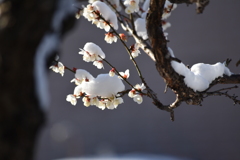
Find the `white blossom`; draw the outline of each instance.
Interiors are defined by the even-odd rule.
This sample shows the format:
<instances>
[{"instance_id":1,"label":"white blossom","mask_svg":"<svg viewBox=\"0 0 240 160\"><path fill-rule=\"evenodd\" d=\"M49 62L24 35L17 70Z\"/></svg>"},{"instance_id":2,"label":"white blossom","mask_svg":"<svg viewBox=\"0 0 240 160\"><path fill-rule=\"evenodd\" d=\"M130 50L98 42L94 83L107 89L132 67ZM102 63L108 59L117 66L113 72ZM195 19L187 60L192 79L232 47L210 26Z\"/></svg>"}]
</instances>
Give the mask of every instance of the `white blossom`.
<instances>
[{"instance_id":1,"label":"white blossom","mask_svg":"<svg viewBox=\"0 0 240 160\"><path fill-rule=\"evenodd\" d=\"M143 82L140 86L140 84L137 84L133 87L136 89L141 91L147 88L146 87Z\"/></svg>"},{"instance_id":2,"label":"white blossom","mask_svg":"<svg viewBox=\"0 0 240 160\"><path fill-rule=\"evenodd\" d=\"M95 66L99 69L105 68L104 67L102 61L94 61L93 64Z\"/></svg>"},{"instance_id":3,"label":"white blossom","mask_svg":"<svg viewBox=\"0 0 240 160\"><path fill-rule=\"evenodd\" d=\"M130 47L132 57L135 58L140 54L142 53L139 51L139 47L138 43L136 43ZM131 57L130 56L130 58L131 58Z\"/></svg>"},{"instance_id":4,"label":"white blossom","mask_svg":"<svg viewBox=\"0 0 240 160\"><path fill-rule=\"evenodd\" d=\"M106 107L106 105L103 101L102 99L101 101L99 101L98 105L96 105L98 108L104 110Z\"/></svg>"},{"instance_id":5,"label":"white blossom","mask_svg":"<svg viewBox=\"0 0 240 160\"><path fill-rule=\"evenodd\" d=\"M105 58L105 54L99 46L91 42L89 42L85 44L83 49L80 49L82 50L78 53L82 55L83 55L83 60L87 62L91 62L101 60L102 57L104 59Z\"/></svg>"},{"instance_id":6,"label":"white blossom","mask_svg":"<svg viewBox=\"0 0 240 160\"><path fill-rule=\"evenodd\" d=\"M112 77L115 75L115 69L113 67L109 72L109 76Z\"/></svg>"},{"instance_id":7,"label":"white blossom","mask_svg":"<svg viewBox=\"0 0 240 160\"><path fill-rule=\"evenodd\" d=\"M113 42L117 42L117 37L111 32L109 32L105 34L105 39L104 39L106 42L111 44Z\"/></svg>"},{"instance_id":8,"label":"white blossom","mask_svg":"<svg viewBox=\"0 0 240 160\"><path fill-rule=\"evenodd\" d=\"M65 67L61 62L58 62L57 65L50 66L49 70L50 69L52 69L54 72L59 73L63 76L64 75L64 71Z\"/></svg>"},{"instance_id":9,"label":"white blossom","mask_svg":"<svg viewBox=\"0 0 240 160\"><path fill-rule=\"evenodd\" d=\"M108 21L112 27L116 30L118 29L118 25L117 21L118 22L116 14L103 2L99 1L95 1L97 2L92 3L92 7L93 6L95 11L99 11L100 13L106 21Z\"/></svg>"},{"instance_id":10,"label":"white blossom","mask_svg":"<svg viewBox=\"0 0 240 160\"><path fill-rule=\"evenodd\" d=\"M116 108L118 105L123 103L123 100L120 96L119 98L115 98L113 102L114 107Z\"/></svg>"},{"instance_id":11,"label":"white blossom","mask_svg":"<svg viewBox=\"0 0 240 160\"><path fill-rule=\"evenodd\" d=\"M84 106L88 107L92 104L90 103L91 99L88 97L86 96L82 98L83 103L84 101Z\"/></svg>"},{"instance_id":12,"label":"white blossom","mask_svg":"<svg viewBox=\"0 0 240 160\"><path fill-rule=\"evenodd\" d=\"M128 79L130 75L129 69L128 69L124 72L119 72L119 74L122 75L118 77L120 78L121 80L123 76L124 79ZM122 76L122 77L121 78L121 76Z\"/></svg>"},{"instance_id":13,"label":"white blossom","mask_svg":"<svg viewBox=\"0 0 240 160\"><path fill-rule=\"evenodd\" d=\"M143 99L141 95L137 94L133 96L133 100L139 104L141 104L143 101Z\"/></svg>"},{"instance_id":14,"label":"white blossom","mask_svg":"<svg viewBox=\"0 0 240 160\"><path fill-rule=\"evenodd\" d=\"M138 12L139 10L139 0L125 0L124 3L124 4L126 7L125 12L128 14L130 14L134 12Z\"/></svg>"},{"instance_id":15,"label":"white blossom","mask_svg":"<svg viewBox=\"0 0 240 160\"><path fill-rule=\"evenodd\" d=\"M72 105L76 105L77 103L77 99L73 94L69 94L69 96L68 94L66 100L72 104Z\"/></svg>"},{"instance_id":16,"label":"white blossom","mask_svg":"<svg viewBox=\"0 0 240 160\"><path fill-rule=\"evenodd\" d=\"M132 98L134 97L136 93L135 89L131 89L133 90L129 91L128 95L131 99Z\"/></svg>"},{"instance_id":17,"label":"white blossom","mask_svg":"<svg viewBox=\"0 0 240 160\"><path fill-rule=\"evenodd\" d=\"M121 39L122 40L126 42L127 42L127 36L125 34L121 33L119 35Z\"/></svg>"}]
</instances>

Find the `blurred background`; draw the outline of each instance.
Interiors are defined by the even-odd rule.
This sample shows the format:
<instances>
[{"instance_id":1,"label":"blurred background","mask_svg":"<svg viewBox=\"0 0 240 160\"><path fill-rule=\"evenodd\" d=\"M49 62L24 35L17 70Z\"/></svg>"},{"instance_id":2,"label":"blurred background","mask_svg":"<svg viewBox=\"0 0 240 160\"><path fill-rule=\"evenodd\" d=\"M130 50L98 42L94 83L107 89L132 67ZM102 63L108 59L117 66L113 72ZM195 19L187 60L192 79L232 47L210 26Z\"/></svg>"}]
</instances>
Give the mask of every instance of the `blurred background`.
<instances>
[{"instance_id":1,"label":"blurred background","mask_svg":"<svg viewBox=\"0 0 240 160\"><path fill-rule=\"evenodd\" d=\"M169 113L159 110L152 104L151 99L144 97L143 103L139 105L125 95L124 100L124 104L119 105L117 109L113 110L106 110L102 111L94 106L84 107L80 99L75 107L66 101L66 96L73 93L75 85L69 81L75 77L72 73L66 71L64 77L50 71L49 76L49 90L51 94L51 103L47 111L47 121L38 138L37 148L35 156L35 160L50 160L68 157L78 157L91 155L96 156L111 156L129 154L152 154L161 156L166 155L197 160L210 160L214 159L221 160L229 159L234 160L240 159L240 110L239 106L234 106L232 101L225 97L211 97L204 99L203 106L191 106L184 103L175 110L175 121L171 123ZM232 62L229 67L232 72L236 73L240 73L240 67L235 66L236 62L240 59L240 54L239 50L240 42L240 1L236 0L211 0L209 5L205 9L203 14L197 15L195 12L195 5L188 6L184 4L178 6L173 12L168 20L173 26L166 30L169 34L168 38L171 42L167 45L172 48L176 57L182 60L185 64L192 65L200 62L212 64L225 61L227 58L231 58ZM137 73L128 55L119 41L111 45L104 41L105 32L97 28L86 20L83 16L78 21L74 28L62 41L60 55L60 61L65 65L71 68L74 67L88 70L95 77L101 73L107 73L111 69L105 64L105 69L99 70L90 63L84 62L78 52L87 42L93 42L100 46L106 55L106 59L114 65L118 70L123 71L130 69L130 76L129 81L133 84L140 83ZM159 98L164 104L168 104L174 101L175 97L171 90L164 94L165 84L155 69L155 64L142 50L140 56L136 60L148 84L157 94ZM230 92L240 95L239 89L236 89ZM234 85L219 85L218 87L225 87ZM128 45L135 43L129 39Z\"/></svg>"}]
</instances>

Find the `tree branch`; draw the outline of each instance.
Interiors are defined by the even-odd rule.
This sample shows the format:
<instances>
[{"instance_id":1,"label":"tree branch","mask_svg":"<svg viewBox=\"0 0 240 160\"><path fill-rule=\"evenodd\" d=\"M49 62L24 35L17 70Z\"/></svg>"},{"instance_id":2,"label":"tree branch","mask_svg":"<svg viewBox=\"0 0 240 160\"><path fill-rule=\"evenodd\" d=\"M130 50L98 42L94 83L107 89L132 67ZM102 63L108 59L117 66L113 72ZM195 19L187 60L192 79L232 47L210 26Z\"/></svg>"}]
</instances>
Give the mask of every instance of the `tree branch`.
<instances>
[{"instance_id":1,"label":"tree branch","mask_svg":"<svg viewBox=\"0 0 240 160\"><path fill-rule=\"evenodd\" d=\"M196 3L196 9L197 13L202 13L206 6L209 4L210 0L168 0L172 3L180 4L182 3L191 4Z\"/></svg>"}]
</instances>

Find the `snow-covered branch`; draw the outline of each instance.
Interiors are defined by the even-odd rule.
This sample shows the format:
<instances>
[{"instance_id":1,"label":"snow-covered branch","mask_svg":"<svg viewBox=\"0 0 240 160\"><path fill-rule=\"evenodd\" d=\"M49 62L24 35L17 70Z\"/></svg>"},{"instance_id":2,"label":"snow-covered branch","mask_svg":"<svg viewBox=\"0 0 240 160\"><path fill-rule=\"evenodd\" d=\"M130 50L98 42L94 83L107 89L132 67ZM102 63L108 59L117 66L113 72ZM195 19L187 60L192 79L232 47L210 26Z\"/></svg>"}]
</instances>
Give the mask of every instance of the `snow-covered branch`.
<instances>
[{"instance_id":1,"label":"snow-covered branch","mask_svg":"<svg viewBox=\"0 0 240 160\"><path fill-rule=\"evenodd\" d=\"M108 74L99 74L95 79L88 71L81 69L76 69L72 70L58 62L58 64L51 67L54 71L63 75L63 69L67 69L75 73L75 77L72 81L77 85L73 94L68 95L67 99L71 104L76 105L78 99L81 98L85 106L94 105L101 109L115 109L119 104L123 103L122 97L126 94L136 102L141 105L144 96L151 98L155 106L170 113L171 120L174 120L174 109L180 106L184 102L190 105L200 105L205 98L212 95L226 96L234 101L234 103L239 104L236 96L229 95L225 90L236 89L236 87L228 88L211 92L209 91L214 85L221 84L235 84L240 83L240 75L231 73L227 66L227 62L218 62L213 65L201 63L194 64L191 68L187 66L179 59L175 56L171 48L167 46L168 42L166 29L172 25L166 20L177 6L175 3L184 3L189 4L196 3L197 7L197 12L201 13L205 7L209 2L209 0L147 0L143 1L137 0L127 0L123 1L117 0L112 1L106 0L101 1L97 0L89 0L89 4L85 7L79 9L77 13L77 18L81 14L89 21L97 27L106 31L104 40L110 44L120 41L130 58L135 67L139 77L142 83L134 85L128 80L130 73L128 69L124 72L119 72L115 66L107 60L106 55L99 46L91 42L86 43L79 53L85 62L93 62L93 65L100 69L104 68L104 63L108 64L111 68ZM175 93L176 97L175 101L171 104L165 105L159 100L155 92L149 86L141 72L140 68L135 59L141 54L139 48L149 56L153 61L159 74L164 80L166 84L166 89L169 88ZM133 38L136 43L128 47L126 42L129 38ZM119 33L118 28L119 24L126 33ZM124 83L127 83L131 88L125 89Z\"/></svg>"}]
</instances>

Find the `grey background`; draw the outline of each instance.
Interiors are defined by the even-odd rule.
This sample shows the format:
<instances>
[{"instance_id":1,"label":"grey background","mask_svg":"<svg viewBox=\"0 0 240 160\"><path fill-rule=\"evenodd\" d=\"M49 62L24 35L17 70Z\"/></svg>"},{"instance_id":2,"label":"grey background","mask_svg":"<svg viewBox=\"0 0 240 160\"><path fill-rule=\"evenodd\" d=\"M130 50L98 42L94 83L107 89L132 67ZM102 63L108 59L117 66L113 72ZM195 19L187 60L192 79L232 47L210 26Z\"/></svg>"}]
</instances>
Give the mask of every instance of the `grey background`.
<instances>
[{"instance_id":1,"label":"grey background","mask_svg":"<svg viewBox=\"0 0 240 160\"><path fill-rule=\"evenodd\" d=\"M69 82L75 76L67 70L63 78L58 74L50 72L49 77L51 99L51 103L47 112L47 121L45 126L39 136L35 160L50 160L58 158L83 156L88 155L115 155L131 153L148 153L160 155L170 155L178 157L185 157L198 160L216 159L218 160L229 159L234 160L240 159L240 110L239 106L234 106L232 101L224 97L210 97L205 99L202 107L183 104L175 110L175 122L169 121L169 114L156 108L151 102L151 100L145 97L142 105L138 105L125 95L124 100L124 104L120 105L116 110L101 110L93 106L87 107L83 106L81 100L78 102L77 106L73 106L65 100L67 95L72 93L75 85ZM222 62L227 58L232 58L233 62L230 66L231 72L240 73L240 68L234 65L240 58L239 48L240 44L240 0L212 0L202 15L195 14L195 5L187 6L183 4L178 6L173 12L169 20L172 25L168 30L170 43L168 45L173 49L175 56L179 58L186 64L192 65L196 63L201 62L213 64L217 62ZM105 64L105 70L99 70L90 63L83 62L81 57L78 53L80 48L82 48L86 42L93 42L101 46L106 55L106 59L110 61L113 65L122 71L130 69L130 81L134 84L141 82L128 56L120 42L111 45L103 41L105 32L97 28L82 17L78 22L74 29L65 38L61 46L61 50L60 61L68 67L75 67L85 69L95 76L101 73L106 73L111 69ZM142 54L136 59L148 83L157 94L159 98L164 104L168 104L174 101L174 95L170 90L165 94L163 93L165 85L162 79L156 71L154 64L143 51ZM233 92L240 96L239 88ZM222 85L219 87L231 86L233 85ZM129 41L128 45L133 44L133 41Z\"/></svg>"}]
</instances>

